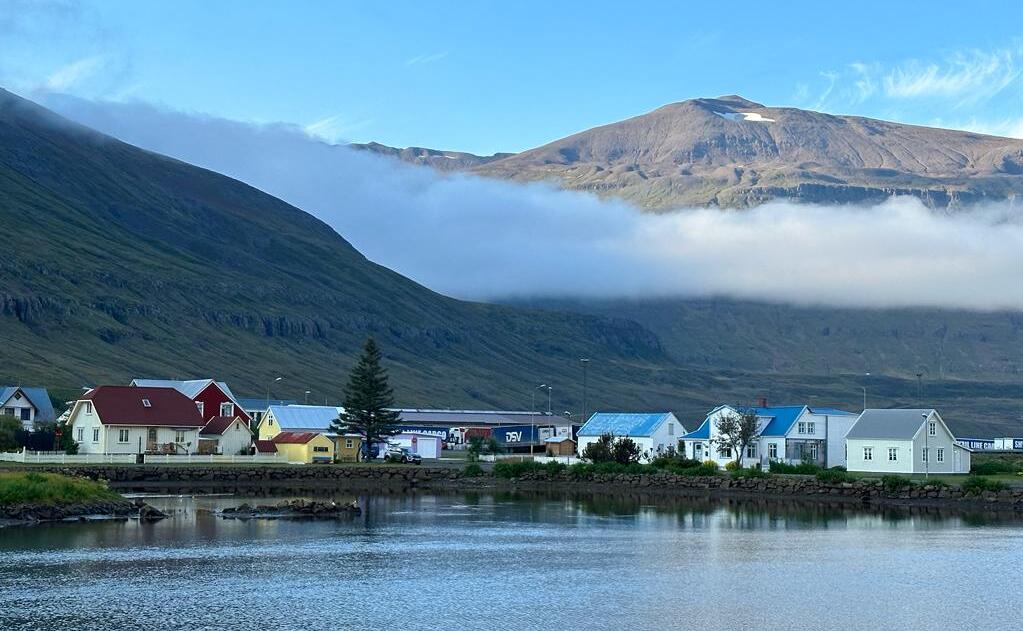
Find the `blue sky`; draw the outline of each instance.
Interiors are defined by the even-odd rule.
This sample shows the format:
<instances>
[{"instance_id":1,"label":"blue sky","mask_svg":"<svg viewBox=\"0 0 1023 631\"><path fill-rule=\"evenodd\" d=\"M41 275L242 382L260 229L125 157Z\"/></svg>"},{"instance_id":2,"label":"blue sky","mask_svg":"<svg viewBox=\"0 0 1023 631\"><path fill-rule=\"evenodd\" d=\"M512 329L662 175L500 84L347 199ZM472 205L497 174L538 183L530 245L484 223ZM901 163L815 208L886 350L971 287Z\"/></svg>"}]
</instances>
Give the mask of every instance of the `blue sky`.
<instances>
[{"instance_id":1,"label":"blue sky","mask_svg":"<svg viewBox=\"0 0 1023 631\"><path fill-rule=\"evenodd\" d=\"M1023 5L1011 2L860 2L829 5L821 2L752 3L448 2L96 2L0 0L0 84L24 95L45 89L93 99L146 101L175 109L253 122L289 121L331 140L347 139L488 153L526 149L592 126L619 120L685 98L737 93L758 102L1023 136Z\"/></svg>"}]
</instances>

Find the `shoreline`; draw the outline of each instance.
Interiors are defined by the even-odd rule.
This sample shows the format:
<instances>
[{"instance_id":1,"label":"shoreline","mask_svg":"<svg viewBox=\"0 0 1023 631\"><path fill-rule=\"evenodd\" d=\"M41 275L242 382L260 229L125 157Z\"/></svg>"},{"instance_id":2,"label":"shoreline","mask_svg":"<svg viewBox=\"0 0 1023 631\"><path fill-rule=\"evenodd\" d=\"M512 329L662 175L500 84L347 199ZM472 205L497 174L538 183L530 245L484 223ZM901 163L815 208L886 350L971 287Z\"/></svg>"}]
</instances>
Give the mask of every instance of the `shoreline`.
<instances>
[{"instance_id":1,"label":"shoreline","mask_svg":"<svg viewBox=\"0 0 1023 631\"><path fill-rule=\"evenodd\" d=\"M957 487L919 484L895 489L886 488L879 479L864 479L834 483L823 482L812 476L784 475L745 479L723 475L700 477L667 473L645 474L590 474L580 479L540 471L527 473L515 479L498 478L491 473L467 477L460 468L396 465L334 465L231 466L191 465L114 465L48 466L29 469L106 481L110 489L122 493L172 493L185 495L223 493L246 495L365 492L390 494L420 491L505 493L512 492L578 494L593 496L616 496L637 494L667 499L722 499L751 502L767 500L838 505L853 508L917 507L947 511L996 512L1023 515L1023 488L969 495ZM19 467L4 467L8 470L27 470Z\"/></svg>"}]
</instances>

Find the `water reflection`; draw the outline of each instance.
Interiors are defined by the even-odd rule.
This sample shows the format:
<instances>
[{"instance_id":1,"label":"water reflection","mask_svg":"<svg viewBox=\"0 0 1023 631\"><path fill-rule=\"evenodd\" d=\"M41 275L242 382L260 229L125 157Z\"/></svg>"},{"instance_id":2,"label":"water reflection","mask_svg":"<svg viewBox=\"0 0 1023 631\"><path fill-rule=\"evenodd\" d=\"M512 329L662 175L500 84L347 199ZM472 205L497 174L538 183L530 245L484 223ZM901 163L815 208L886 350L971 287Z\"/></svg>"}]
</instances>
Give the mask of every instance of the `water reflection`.
<instances>
[{"instance_id":1,"label":"water reflection","mask_svg":"<svg viewBox=\"0 0 1023 631\"><path fill-rule=\"evenodd\" d=\"M474 493L458 495L407 494L357 498L366 509L360 517L334 521L224 520L214 510L254 500L240 497L154 498L150 502L173 516L154 525L131 522L51 525L0 531L0 629L241 627L327 629L429 628L558 629L733 627L850 629L913 628L960 623L1012 626L999 612L1017 610L1023 599L1015 585L1020 561L1021 524L1005 514L946 515L932 509L853 510L847 505L662 498L634 495ZM930 598L918 597L924 585Z\"/></svg>"}]
</instances>

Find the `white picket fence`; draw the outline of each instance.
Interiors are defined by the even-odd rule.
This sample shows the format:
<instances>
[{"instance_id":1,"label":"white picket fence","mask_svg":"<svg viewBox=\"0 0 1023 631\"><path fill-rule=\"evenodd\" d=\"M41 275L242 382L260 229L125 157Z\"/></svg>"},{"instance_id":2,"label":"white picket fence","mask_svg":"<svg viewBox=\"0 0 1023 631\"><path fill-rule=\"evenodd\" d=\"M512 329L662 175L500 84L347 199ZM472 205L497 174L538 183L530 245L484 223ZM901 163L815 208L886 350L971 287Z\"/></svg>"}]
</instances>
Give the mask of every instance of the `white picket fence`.
<instances>
[{"instance_id":1,"label":"white picket fence","mask_svg":"<svg viewBox=\"0 0 1023 631\"><path fill-rule=\"evenodd\" d=\"M144 455L144 464L287 464L288 460L279 453L271 454L239 455L201 455L197 454L183 455L164 454L154 455Z\"/></svg>"},{"instance_id":2,"label":"white picket fence","mask_svg":"<svg viewBox=\"0 0 1023 631\"><path fill-rule=\"evenodd\" d=\"M538 463L558 462L566 464L575 464L583 461L575 456L543 456L539 455L531 456L527 454L502 454L500 455L479 455L479 462L518 462L531 460Z\"/></svg>"},{"instance_id":3,"label":"white picket fence","mask_svg":"<svg viewBox=\"0 0 1023 631\"><path fill-rule=\"evenodd\" d=\"M24 450L20 452L14 452L0 453L0 461L7 462L43 464L132 464L136 462L136 456L132 454L78 454L72 455L56 452L32 452Z\"/></svg>"}]
</instances>

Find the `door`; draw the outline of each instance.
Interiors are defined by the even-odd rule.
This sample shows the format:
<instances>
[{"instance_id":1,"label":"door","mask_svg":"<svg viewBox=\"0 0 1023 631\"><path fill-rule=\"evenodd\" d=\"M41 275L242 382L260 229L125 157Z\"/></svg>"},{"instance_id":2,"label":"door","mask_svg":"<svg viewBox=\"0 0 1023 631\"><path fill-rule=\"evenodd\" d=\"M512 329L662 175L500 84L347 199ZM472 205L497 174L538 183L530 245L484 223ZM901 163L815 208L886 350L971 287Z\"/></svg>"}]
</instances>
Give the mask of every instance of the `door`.
<instances>
[{"instance_id":1,"label":"door","mask_svg":"<svg viewBox=\"0 0 1023 631\"><path fill-rule=\"evenodd\" d=\"M693 457L695 460L702 461L703 459L703 443L695 443L693 450Z\"/></svg>"},{"instance_id":2,"label":"door","mask_svg":"<svg viewBox=\"0 0 1023 631\"><path fill-rule=\"evenodd\" d=\"M147 443L147 451L155 451L157 443L157 428L153 427L148 428Z\"/></svg>"}]
</instances>

